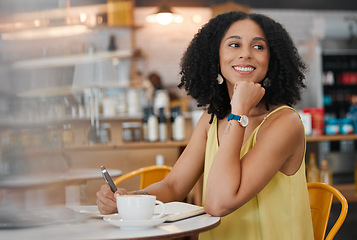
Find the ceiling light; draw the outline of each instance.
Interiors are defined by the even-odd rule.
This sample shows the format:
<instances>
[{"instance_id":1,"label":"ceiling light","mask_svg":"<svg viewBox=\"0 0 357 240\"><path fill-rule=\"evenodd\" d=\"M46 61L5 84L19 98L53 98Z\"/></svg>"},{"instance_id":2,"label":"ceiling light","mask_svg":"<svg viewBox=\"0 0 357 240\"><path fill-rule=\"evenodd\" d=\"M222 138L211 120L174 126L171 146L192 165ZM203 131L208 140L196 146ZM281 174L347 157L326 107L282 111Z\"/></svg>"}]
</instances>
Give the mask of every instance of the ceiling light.
<instances>
[{"instance_id":1,"label":"ceiling light","mask_svg":"<svg viewBox=\"0 0 357 240\"><path fill-rule=\"evenodd\" d=\"M83 23L87 20L88 17L86 13L80 13L79 16L80 22Z\"/></svg>"},{"instance_id":2,"label":"ceiling light","mask_svg":"<svg viewBox=\"0 0 357 240\"><path fill-rule=\"evenodd\" d=\"M192 17L192 21L196 24L197 24L201 23L203 21L202 16L198 14L196 14Z\"/></svg>"},{"instance_id":3,"label":"ceiling light","mask_svg":"<svg viewBox=\"0 0 357 240\"><path fill-rule=\"evenodd\" d=\"M167 25L173 22L178 23L184 22L183 21L183 19L181 15L173 13L171 9L171 8L167 2L167 0L162 0L158 8L158 10L157 12L146 17L146 21L152 23L158 23L162 25Z\"/></svg>"}]
</instances>

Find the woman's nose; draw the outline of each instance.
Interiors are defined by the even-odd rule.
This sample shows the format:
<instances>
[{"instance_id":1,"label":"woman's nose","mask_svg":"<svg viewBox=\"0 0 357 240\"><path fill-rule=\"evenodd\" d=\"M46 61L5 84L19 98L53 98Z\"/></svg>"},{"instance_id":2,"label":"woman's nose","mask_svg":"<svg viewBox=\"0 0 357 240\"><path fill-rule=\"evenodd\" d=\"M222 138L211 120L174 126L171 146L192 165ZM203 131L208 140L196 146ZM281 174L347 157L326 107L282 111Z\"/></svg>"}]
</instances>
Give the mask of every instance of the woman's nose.
<instances>
[{"instance_id":1,"label":"woman's nose","mask_svg":"<svg viewBox=\"0 0 357 240\"><path fill-rule=\"evenodd\" d=\"M249 58L247 59L251 58L251 53L249 48L241 48L241 50L239 54L239 58Z\"/></svg>"}]
</instances>

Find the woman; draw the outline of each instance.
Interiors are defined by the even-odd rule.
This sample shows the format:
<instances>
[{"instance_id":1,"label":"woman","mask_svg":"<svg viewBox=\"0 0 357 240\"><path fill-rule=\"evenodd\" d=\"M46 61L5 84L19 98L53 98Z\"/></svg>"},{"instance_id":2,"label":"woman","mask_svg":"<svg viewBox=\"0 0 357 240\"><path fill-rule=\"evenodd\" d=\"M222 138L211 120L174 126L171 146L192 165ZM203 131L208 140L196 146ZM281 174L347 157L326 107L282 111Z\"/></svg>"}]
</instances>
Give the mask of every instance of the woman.
<instances>
[{"instance_id":1,"label":"woman","mask_svg":"<svg viewBox=\"0 0 357 240\"><path fill-rule=\"evenodd\" d=\"M145 193L156 195L158 199L166 202L183 200L202 174L204 174L203 197L203 204L207 213L216 216L222 216L222 222L217 228L202 234L200 239L305 239L313 239L313 232L305 174L305 137L303 125L296 111L292 107L300 98L300 90L305 87L303 81L305 68L289 35L280 24L265 16L257 14L247 14L240 12L230 12L218 16L207 23L194 37L182 59L181 82L178 87L184 87L191 96L197 100L198 105L207 107L198 123L186 148L170 173L165 179L144 189ZM115 198L105 184L97 194L97 203L102 214L116 212ZM121 189L115 194L127 194L126 190Z\"/></svg>"}]
</instances>

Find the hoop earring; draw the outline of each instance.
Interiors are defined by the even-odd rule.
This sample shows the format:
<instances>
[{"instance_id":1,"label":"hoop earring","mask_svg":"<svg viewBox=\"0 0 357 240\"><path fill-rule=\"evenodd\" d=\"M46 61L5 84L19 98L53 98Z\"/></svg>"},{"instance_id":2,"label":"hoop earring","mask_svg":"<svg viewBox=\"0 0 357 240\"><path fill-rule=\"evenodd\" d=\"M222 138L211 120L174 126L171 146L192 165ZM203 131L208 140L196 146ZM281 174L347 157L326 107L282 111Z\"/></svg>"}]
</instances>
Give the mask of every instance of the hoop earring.
<instances>
[{"instance_id":1,"label":"hoop earring","mask_svg":"<svg viewBox=\"0 0 357 240\"><path fill-rule=\"evenodd\" d=\"M221 74L218 74L217 78L216 79L218 83L218 84L222 84L224 80Z\"/></svg>"},{"instance_id":2,"label":"hoop earring","mask_svg":"<svg viewBox=\"0 0 357 240\"><path fill-rule=\"evenodd\" d=\"M263 80L262 84L264 88L269 88L271 85L271 80L267 77Z\"/></svg>"}]
</instances>

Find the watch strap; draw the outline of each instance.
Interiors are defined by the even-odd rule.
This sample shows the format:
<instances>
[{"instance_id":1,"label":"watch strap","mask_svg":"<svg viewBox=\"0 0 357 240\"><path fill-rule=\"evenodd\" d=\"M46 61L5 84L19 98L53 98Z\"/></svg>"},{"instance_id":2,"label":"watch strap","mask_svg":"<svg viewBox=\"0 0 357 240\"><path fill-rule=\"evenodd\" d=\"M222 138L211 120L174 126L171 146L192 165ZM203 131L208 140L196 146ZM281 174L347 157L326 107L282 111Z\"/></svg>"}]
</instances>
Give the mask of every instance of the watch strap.
<instances>
[{"instance_id":1,"label":"watch strap","mask_svg":"<svg viewBox=\"0 0 357 240\"><path fill-rule=\"evenodd\" d=\"M241 116L232 114L231 113L228 117L227 121L234 120L240 121L241 120Z\"/></svg>"}]
</instances>

